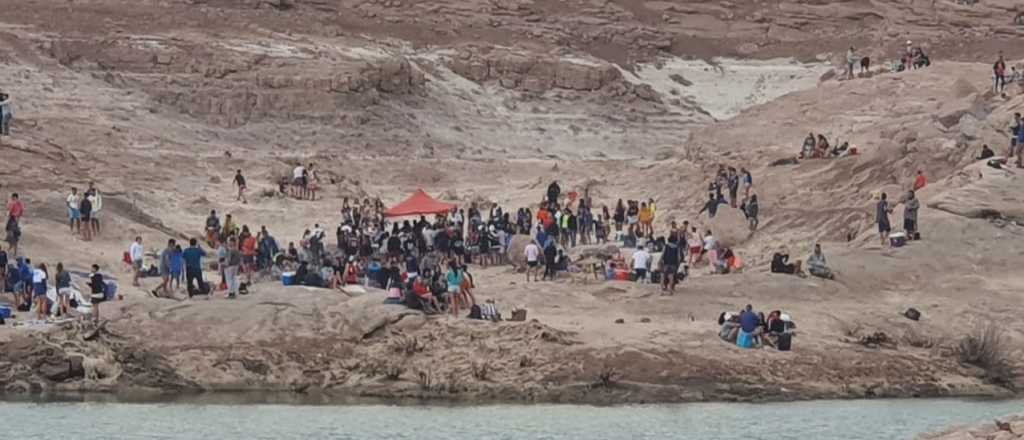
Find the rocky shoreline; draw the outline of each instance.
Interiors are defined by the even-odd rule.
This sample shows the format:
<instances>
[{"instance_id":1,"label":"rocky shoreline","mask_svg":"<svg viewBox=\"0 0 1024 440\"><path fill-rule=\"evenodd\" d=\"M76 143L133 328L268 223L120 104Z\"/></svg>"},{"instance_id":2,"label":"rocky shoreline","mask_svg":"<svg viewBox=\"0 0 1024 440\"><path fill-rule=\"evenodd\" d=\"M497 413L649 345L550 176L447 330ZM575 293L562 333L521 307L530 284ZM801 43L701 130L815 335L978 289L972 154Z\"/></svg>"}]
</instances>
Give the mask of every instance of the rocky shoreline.
<instances>
[{"instance_id":1,"label":"rocky shoreline","mask_svg":"<svg viewBox=\"0 0 1024 440\"><path fill-rule=\"evenodd\" d=\"M290 295L290 299L262 297L232 322L212 323L229 304L222 301L169 304L156 301L120 305L119 316L98 327L75 320L44 331L5 330L0 336L6 355L0 362L0 390L8 397L55 396L97 393L125 399L162 400L168 397L267 393L329 403L359 398L467 403L532 403L621 404L702 402L762 402L831 399L955 397L1011 398L1020 395L1006 388L986 384L950 362L938 361L922 367L913 354L866 349L852 365L845 356L809 349L798 357L766 350L751 354L747 360L717 361L667 347L656 350L586 347L573 332L556 329L536 320L495 324L428 317L401 307L386 306L367 296L325 304L322 297ZM182 329L194 329L200 337L180 335ZM268 320L279 320L278 328L267 328ZM307 319L308 315L323 314L321 319Z\"/></svg>"},{"instance_id":2,"label":"rocky shoreline","mask_svg":"<svg viewBox=\"0 0 1024 440\"><path fill-rule=\"evenodd\" d=\"M957 427L951 428L935 433L923 434L916 437L917 440L1015 440L1024 438L1024 414L1002 419L998 419L972 427Z\"/></svg>"}]
</instances>

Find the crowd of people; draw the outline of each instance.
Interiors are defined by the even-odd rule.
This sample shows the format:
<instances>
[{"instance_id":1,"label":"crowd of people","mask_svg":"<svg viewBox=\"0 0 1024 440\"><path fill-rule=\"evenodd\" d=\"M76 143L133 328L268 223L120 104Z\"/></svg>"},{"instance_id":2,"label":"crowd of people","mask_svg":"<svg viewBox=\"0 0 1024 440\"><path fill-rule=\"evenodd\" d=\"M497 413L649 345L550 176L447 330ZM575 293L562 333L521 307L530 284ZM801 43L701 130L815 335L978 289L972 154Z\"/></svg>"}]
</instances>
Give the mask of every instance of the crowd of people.
<instances>
[{"instance_id":1,"label":"crowd of people","mask_svg":"<svg viewBox=\"0 0 1024 440\"><path fill-rule=\"evenodd\" d=\"M771 311L767 316L763 313L754 311L753 306L748 304L738 312L722 312L717 319L720 327L719 336L723 341L733 343L742 348L759 348L765 346L776 348L780 351L789 351L796 328L795 322L791 319L790 315L779 310Z\"/></svg>"}]
</instances>

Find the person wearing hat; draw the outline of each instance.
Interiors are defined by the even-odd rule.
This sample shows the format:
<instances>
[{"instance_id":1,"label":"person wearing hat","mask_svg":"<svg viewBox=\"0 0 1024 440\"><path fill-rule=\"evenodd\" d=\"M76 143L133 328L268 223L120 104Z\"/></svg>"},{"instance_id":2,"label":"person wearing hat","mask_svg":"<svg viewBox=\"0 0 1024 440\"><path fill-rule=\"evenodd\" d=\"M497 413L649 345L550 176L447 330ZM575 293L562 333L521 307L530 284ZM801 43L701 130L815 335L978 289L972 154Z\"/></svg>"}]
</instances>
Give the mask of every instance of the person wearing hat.
<instances>
[{"instance_id":1,"label":"person wearing hat","mask_svg":"<svg viewBox=\"0 0 1024 440\"><path fill-rule=\"evenodd\" d=\"M720 329L719 336L722 340L731 343L735 343L740 329L739 317L731 312L725 312L720 315L719 320Z\"/></svg>"}]
</instances>

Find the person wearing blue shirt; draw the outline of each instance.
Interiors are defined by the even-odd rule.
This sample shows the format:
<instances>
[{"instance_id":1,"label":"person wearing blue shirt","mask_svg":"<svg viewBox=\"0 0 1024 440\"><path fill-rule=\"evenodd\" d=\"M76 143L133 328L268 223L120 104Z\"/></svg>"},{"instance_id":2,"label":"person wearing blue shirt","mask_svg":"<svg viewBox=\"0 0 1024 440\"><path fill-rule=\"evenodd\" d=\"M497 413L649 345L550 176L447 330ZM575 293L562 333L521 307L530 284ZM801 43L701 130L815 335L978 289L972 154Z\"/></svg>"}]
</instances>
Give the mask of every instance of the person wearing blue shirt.
<instances>
[{"instance_id":1,"label":"person wearing blue shirt","mask_svg":"<svg viewBox=\"0 0 1024 440\"><path fill-rule=\"evenodd\" d=\"M752 348L760 345L759 339L761 334L761 320L759 315L752 310L752 305L748 304L740 315L740 323L741 333L737 341L737 345L744 346L744 348ZM741 344L741 340L750 340L749 346L745 346Z\"/></svg>"},{"instance_id":2,"label":"person wearing blue shirt","mask_svg":"<svg viewBox=\"0 0 1024 440\"><path fill-rule=\"evenodd\" d=\"M183 258L183 252L180 246L176 246L170 261L171 284L175 285L175 289L180 289L181 279L183 275L183 267L184 263Z\"/></svg>"},{"instance_id":3,"label":"person wearing blue shirt","mask_svg":"<svg viewBox=\"0 0 1024 440\"><path fill-rule=\"evenodd\" d=\"M208 255L205 250L199 247L195 238L189 241L189 247L182 252L181 257L185 265L186 288L189 297L193 296L195 292L203 291L204 282L202 275L202 258Z\"/></svg>"}]
</instances>

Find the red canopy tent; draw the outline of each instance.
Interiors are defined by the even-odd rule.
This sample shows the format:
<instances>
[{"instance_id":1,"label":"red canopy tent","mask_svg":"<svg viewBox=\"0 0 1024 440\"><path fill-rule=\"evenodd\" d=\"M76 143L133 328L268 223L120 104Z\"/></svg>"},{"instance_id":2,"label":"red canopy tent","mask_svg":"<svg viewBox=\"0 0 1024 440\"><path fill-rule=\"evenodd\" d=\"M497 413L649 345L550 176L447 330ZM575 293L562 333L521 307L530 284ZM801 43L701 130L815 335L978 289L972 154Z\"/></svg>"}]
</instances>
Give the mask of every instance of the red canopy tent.
<instances>
[{"instance_id":1,"label":"red canopy tent","mask_svg":"<svg viewBox=\"0 0 1024 440\"><path fill-rule=\"evenodd\" d=\"M439 201L431 197L421 189L419 189L405 200L389 209L385 213L385 217L396 217L431 214L442 214L448 212L457 205Z\"/></svg>"}]
</instances>

